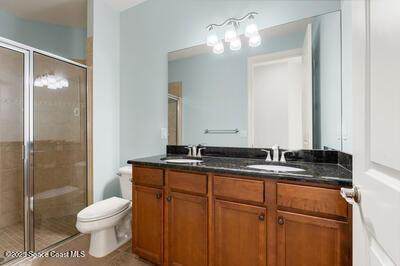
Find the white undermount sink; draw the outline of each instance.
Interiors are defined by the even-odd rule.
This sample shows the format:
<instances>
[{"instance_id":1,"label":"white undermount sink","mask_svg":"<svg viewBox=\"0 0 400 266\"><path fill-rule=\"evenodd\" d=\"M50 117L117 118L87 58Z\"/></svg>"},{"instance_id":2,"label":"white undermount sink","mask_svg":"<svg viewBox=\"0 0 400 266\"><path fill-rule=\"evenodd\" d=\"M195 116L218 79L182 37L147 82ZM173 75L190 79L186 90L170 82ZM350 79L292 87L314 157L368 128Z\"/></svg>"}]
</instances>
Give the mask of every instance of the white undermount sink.
<instances>
[{"instance_id":1,"label":"white undermount sink","mask_svg":"<svg viewBox=\"0 0 400 266\"><path fill-rule=\"evenodd\" d=\"M275 165L249 165L246 167L259 170L271 171L278 172L293 172L306 171L303 169L294 167Z\"/></svg>"},{"instance_id":2,"label":"white undermount sink","mask_svg":"<svg viewBox=\"0 0 400 266\"><path fill-rule=\"evenodd\" d=\"M178 159L165 159L164 161L168 163L183 163L181 164L190 163L198 163L202 162L202 160L194 159L176 158Z\"/></svg>"}]
</instances>

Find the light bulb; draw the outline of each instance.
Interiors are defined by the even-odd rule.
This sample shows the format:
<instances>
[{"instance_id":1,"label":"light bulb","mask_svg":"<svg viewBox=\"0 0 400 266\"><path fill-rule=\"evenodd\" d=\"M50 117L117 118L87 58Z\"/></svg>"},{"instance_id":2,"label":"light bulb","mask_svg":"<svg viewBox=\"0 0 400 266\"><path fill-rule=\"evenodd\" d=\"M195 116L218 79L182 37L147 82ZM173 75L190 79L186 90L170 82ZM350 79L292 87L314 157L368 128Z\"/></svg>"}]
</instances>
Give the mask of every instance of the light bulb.
<instances>
[{"instance_id":1,"label":"light bulb","mask_svg":"<svg viewBox=\"0 0 400 266\"><path fill-rule=\"evenodd\" d=\"M55 84L56 88L59 89L63 88L62 80L60 78Z\"/></svg>"},{"instance_id":2,"label":"light bulb","mask_svg":"<svg viewBox=\"0 0 400 266\"><path fill-rule=\"evenodd\" d=\"M249 38L250 38L256 35L260 35L258 33L258 27L255 20L254 16L250 16L246 27L245 30L245 36Z\"/></svg>"},{"instance_id":3,"label":"light bulb","mask_svg":"<svg viewBox=\"0 0 400 266\"><path fill-rule=\"evenodd\" d=\"M249 46L252 47L258 47L261 43L261 38L259 34L258 34L256 35L255 35L249 38Z\"/></svg>"},{"instance_id":4,"label":"light bulb","mask_svg":"<svg viewBox=\"0 0 400 266\"><path fill-rule=\"evenodd\" d=\"M233 51L236 51L241 49L241 41L239 37L237 37L237 38L232 41L231 41L230 45L230 49Z\"/></svg>"},{"instance_id":5,"label":"light bulb","mask_svg":"<svg viewBox=\"0 0 400 266\"><path fill-rule=\"evenodd\" d=\"M213 46L217 44L218 42L218 37L214 28L212 27L210 27L209 30L207 37L207 42L206 40L207 46Z\"/></svg>"},{"instance_id":6,"label":"light bulb","mask_svg":"<svg viewBox=\"0 0 400 266\"><path fill-rule=\"evenodd\" d=\"M47 75L46 76L42 76L41 79L43 86L48 86L48 82Z\"/></svg>"},{"instance_id":7,"label":"light bulb","mask_svg":"<svg viewBox=\"0 0 400 266\"><path fill-rule=\"evenodd\" d=\"M69 87L69 83L67 79L62 79L61 82L62 86L65 87Z\"/></svg>"},{"instance_id":8,"label":"light bulb","mask_svg":"<svg viewBox=\"0 0 400 266\"><path fill-rule=\"evenodd\" d=\"M55 83L53 84L54 83L48 85L48 89L56 90L57 88L56 84Z\"/></svg>"},{"instance_id":9,"label":"light bulb","mask_svg":"<svg viewBox=\"0 0 400 266\"><path fill-rule=\"evenodd\" d=\"M34 86L39 87L43 87L43 78L41 77L37 77L39 78L36 78L34 82Z\"/></svg>"},{"instance_id":10,"label":"light bulb","mask_svg":"<svg viewBox=\"0 0 400 266\"><path fill-rule=\"evenodd\" d=\"M48 84L54 84L56 81L56 77L53 75L48 75L47 78Z\"/></svg>"},{"instance_id":11,"label":"light bulb","mask_svg":"<svg viewBox=\"0 0 400 266\"><path fill-rule=\"evenodd\" d=\"M230 42L236 39L237 37L236 28L234 22L229 22L226 28L225 35L225 42Z\"/></svg>"},{"instance_id":12,"label":"light bulb","mask_svg":"<svg viewBox=\"0 0 400 266\"><path fill-rule=\"evenodd\" d=\"M224 51L224 46L222 42L220 40L215 46L214 44L213 51L216 54L222 54Z\"/></svg>"}]
</instances>

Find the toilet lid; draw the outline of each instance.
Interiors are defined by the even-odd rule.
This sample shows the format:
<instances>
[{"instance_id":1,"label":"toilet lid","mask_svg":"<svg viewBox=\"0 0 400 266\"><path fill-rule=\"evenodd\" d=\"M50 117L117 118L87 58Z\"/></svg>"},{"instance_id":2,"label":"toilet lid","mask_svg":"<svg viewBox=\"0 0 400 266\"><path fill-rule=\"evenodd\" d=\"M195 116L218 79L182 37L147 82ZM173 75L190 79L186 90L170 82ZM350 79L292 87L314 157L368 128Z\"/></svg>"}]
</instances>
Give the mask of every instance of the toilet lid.
<instances>
[{"instance_id":1,"label":"toilet lid","mask_svg":"<svg viewBox=\"0 0 400 266\"><path fill-rule=\"evenodd\" d=\"M77 218L80 221L90 221L97 220L108 217L112 216L120 212L129 207L131 201L116 197L112 197L107 199L97 202L85 208L78 213Z\"/></svg>"}]
</instances>

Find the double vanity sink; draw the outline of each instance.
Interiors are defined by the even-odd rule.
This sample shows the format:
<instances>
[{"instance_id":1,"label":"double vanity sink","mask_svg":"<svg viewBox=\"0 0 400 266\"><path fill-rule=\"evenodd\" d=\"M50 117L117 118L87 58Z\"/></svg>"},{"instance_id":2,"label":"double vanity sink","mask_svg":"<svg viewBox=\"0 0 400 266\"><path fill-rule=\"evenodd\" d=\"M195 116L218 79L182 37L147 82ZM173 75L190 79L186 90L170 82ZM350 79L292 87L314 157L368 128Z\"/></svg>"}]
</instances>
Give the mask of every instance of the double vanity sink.
<instances>
[{"instance_id":1,"label":"double vanity sink","mask_svg":"<svg viewBox=\"0 0 400 266\"><path fill-rule=\"evenodd\" d=\"M247 165L246 167L253 169L268 171L277 172L300 172L305 171L304 169L295 167L276 165L269 165L262 164L258 165ZM196 164L201 163L204 161L201 159L179 158L174 158L168 159L170 158L161 159L167 163L188 164Z\"/></svg>"},{"instance_id":2,"label":"double vanity sink","mask_svg":"<svg viewBox=\"0 0 400 266\"><path fill-rule=\"evenodd\" d=\"M252 150L243 152L237 149L230 149L228 153L207 147L208 155L201 158L187 157L183 153L163 155L127 161L133 166L133 228L132 251L139 256L158 265L214 265L218 266L231 265L249 266L258 265L291 265L294 261L298 265L351 265L351 207L340 195L340 188L352 186L352 172L339 164L338 153L333 151L301 151L297 156L298 160L290 160L286 163L265 161L264 153Z\"/></svg>"}]
</instances>

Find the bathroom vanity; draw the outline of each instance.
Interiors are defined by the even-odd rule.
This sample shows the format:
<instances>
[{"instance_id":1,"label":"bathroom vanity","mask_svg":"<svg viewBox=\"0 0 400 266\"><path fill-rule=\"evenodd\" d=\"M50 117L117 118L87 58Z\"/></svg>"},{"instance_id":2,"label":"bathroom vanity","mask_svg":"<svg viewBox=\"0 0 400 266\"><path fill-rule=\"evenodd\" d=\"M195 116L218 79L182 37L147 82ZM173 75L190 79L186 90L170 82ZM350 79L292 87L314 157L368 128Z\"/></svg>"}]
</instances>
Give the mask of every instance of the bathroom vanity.
<instances>
[{"instance_id":1,"label":"bathroom vanity","mask_svg":"<svg viewBox=\"0 0 400 266\"><path fill-rule=\"evenodd\" d=\"M276 165L283 165L279 163L272 163L258 158L204 157L201 163L182 164L165 162L165 155L147 158L129 161L133 166L133 252L143 258L159 265L216 265L220 266L247 265L351 265L351 207L340 195L340 188L352 186L351 171L337 163L322 163L298 161L289 162L284 165L297 167L305 170L298 172L273 172L247 168L251 164ZM322 152L328 157L335 152Z\"/></svg>"}]
</instances>

